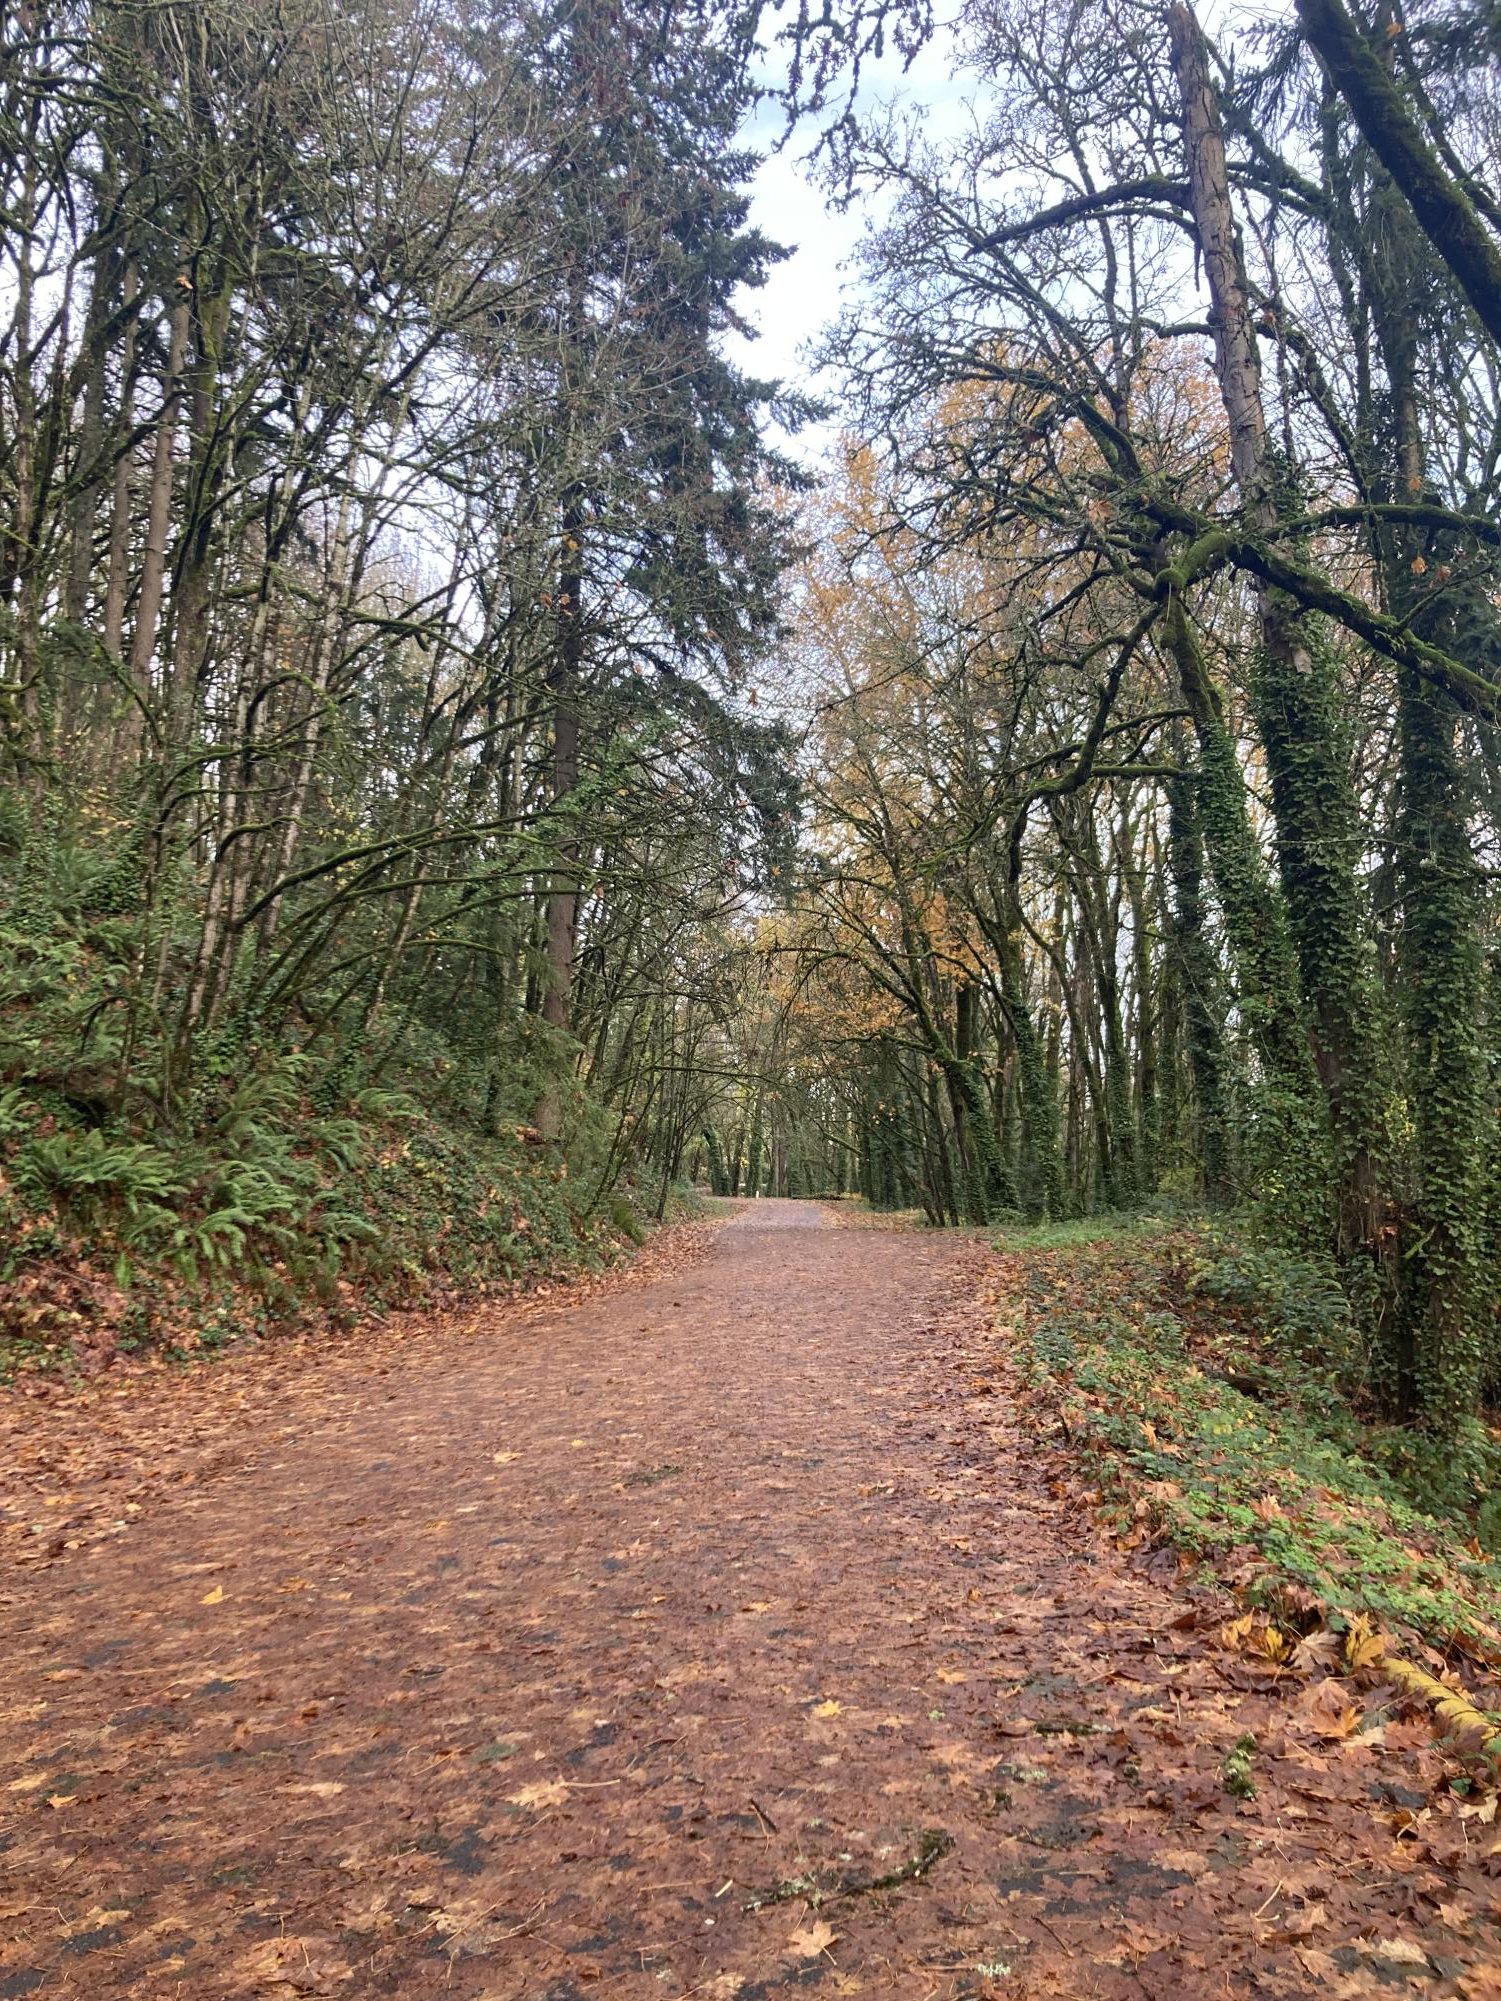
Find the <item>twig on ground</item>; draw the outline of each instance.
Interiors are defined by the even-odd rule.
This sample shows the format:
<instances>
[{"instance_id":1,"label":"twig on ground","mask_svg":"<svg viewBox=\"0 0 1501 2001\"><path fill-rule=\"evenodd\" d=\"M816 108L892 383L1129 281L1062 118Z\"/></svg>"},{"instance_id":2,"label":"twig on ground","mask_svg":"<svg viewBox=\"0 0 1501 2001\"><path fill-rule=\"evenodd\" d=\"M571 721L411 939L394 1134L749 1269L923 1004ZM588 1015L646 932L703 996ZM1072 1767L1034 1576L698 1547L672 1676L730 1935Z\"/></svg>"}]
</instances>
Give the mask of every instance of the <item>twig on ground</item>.
<instances>
[{"instance_id":1,"label":"twig on ground","mask_svg":"<svg viewBox=\"0 0 1501 2001\"><path fill-rule=\"evenodd\" d=\"M896 1868L878 1877L869 1879L840 1878L828 1889L821 1888L814 1877L803 1876L787 1880L753 1896L741 1908L748 1913L780 1903L804 1899L815 1909L841 1899L893 1889L906 1882L921 1880L936 1862L953 1849L953 1838L943 1830L925 1830L920 1837L917 1852Z\"/></svg>"}]
</instances>

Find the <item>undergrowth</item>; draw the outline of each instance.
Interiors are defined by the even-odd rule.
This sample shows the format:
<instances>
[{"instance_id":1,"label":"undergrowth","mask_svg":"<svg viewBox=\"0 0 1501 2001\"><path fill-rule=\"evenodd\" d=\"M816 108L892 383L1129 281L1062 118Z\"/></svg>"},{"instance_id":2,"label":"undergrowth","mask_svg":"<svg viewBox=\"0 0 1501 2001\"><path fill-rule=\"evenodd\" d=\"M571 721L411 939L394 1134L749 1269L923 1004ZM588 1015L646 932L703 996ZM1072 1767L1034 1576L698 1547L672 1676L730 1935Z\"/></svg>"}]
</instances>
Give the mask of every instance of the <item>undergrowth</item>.
<instances>
[{"instance_id":1,"label":"undergrowth","mask_svg":"<svg viewBox=\"0 0 1501 2001\"><path fill-rule=\"evenodd\" d=\"M179 1354L210 1352L237 1338L322 1321L348 1326L363 1314L455 1295L480 1295L603 1264L645 1235L629 1186L616 1187L597 1205L527 1127L489 1136L438 1124L398 1092L364 1090L333 1106L320 1102L294 1057L230 1086L186 1135L142 1137L70 1120L15 1086L0 1093L0 1378L25 1367L98 1364L148 1346Z\"/></svg>"},{"instance_id":2,"label":"undergrowth","mask_svg":"<svg viewBox=\"0 0 1501 2001\"><path fill-rule=\"evenodd\" d=\"M1049 1421L1094 1457L1107 1498L1123 1519L1208 1562L1292 1626L1361 1615L1501 1665L1501 1438L1476 1424L1460 1452L1437 1458L1416 1436L1363 1420L1361 1397L1363 1357L1333 1272L1224 1230L1131 1218L1106 1218L1003 1236L999 1247L1013 1255L1019 1361Z\"/></svg>"}]
</instances>

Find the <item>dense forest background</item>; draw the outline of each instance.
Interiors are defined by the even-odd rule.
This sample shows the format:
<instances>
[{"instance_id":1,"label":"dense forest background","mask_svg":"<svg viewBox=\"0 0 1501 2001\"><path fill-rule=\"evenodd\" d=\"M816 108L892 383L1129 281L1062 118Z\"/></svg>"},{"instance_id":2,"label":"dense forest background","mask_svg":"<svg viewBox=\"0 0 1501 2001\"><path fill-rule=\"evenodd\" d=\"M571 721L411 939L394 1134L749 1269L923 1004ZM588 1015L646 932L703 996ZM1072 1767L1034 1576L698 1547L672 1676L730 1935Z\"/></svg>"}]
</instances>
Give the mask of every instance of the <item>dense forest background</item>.
<instances>
[{"instance_id":1,"label":"dense forest background","mask_svg":"<svg viewBox=\"0 0 1501 2001\"><path fill-rule=\"evenodd\" d=\"M974 0L944 32L971 105L935 131L859 88L861 55L920 43L929 24L891 10L785 17L728 4L167 4L40 4L9 13L0 76L0 847L0 1095L7 1329L19 1345L218 1338L254 1320L499 1280L602 1251L694 1178L721 1194L832 1193L981 1226L1143 1207L1234 1212L1342 1300L1344 1393L1449 1453L1499 1391L1501 804L1501 212L1495 9L1475 0L1354 8L1329 0L1202 27L1185 5ZM826 347L844 442L819 482L792 453L809 404L729 358L779 246L751 227L746 123L771 93L829 198L863 202L872 221L848 312Z\"/></svg>"}]
</instances>

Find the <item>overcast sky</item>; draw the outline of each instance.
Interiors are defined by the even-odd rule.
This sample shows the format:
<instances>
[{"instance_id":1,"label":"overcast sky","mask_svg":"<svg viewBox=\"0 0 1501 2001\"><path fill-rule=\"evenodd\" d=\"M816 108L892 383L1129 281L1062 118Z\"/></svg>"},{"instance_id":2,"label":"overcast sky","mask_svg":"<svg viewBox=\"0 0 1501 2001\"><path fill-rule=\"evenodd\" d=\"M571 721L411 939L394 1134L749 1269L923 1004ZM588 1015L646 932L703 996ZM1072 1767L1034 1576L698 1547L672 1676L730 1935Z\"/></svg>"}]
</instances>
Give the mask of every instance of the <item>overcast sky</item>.
<instances>
[{"instance_id":1,"label":"overcast sky","mask_svg":"<svg viewBox=\"0 0 1501 2001\"><path fill-rule=\"evenodd\" d=\"M764 290L743 294L741 303L759 332L754 343L731 342L731 351L750 371L828 396L833 386L814 377L810 351L823 330L836 318L850 274L846 269L869 221L869 210L859 203L842 212L833 208L804 160L813 136L797 137L781 152L768 151L781 129L780 114L770 111L748 136L748 144L769 154L755 179L751 221L772 239L794 247L793 254L774 269ZM871 65L861 91L862 100L920 105L931 130L960 123L974 77L955 74L952 39L941 30L924 48L908 72L894 59ZM832 426L816 426L793 443L798 455L816 462L828 440Z\"/></svg>"}]
</instances>

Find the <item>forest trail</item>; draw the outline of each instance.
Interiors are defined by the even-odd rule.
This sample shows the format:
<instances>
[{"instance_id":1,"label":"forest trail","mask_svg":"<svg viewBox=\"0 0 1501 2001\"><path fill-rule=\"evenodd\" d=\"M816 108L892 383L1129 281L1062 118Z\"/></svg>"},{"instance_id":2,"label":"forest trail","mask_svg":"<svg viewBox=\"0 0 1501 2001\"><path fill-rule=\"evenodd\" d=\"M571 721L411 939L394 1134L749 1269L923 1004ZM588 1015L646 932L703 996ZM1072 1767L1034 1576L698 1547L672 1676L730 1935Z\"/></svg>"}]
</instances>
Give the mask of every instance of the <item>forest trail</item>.
<instances>
[{"instance_id":1,"label":"forest trail","mask_svg":"<svg viewBox=\"0 0 1501 2001\"><path fill-rule=\"evenodd\" d=\"M975 1240L831 1226L816 1204L746 1204L684 1269L524 1313L485 1341L450 1329L407 1367L399 1347L345 1352L266 1406L237 1459L221 1454L117 1537L31 1569L7 1589L0 1996L383 1996L524 2001L773 1995L1175 1997L1494 1993L1482 1931L1487 1889L1479 1868L1426 1849L1400 1756L1310 1737L1287 1690L1212 1646L1223 1605L1109 1544L1061 1462L1018 1450L980 1295L987 1255ZM1248 1731L1259 1737L1256 1800L1223 1791L1224 1754Z\"/></svg>"}]
</instances>

